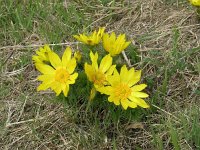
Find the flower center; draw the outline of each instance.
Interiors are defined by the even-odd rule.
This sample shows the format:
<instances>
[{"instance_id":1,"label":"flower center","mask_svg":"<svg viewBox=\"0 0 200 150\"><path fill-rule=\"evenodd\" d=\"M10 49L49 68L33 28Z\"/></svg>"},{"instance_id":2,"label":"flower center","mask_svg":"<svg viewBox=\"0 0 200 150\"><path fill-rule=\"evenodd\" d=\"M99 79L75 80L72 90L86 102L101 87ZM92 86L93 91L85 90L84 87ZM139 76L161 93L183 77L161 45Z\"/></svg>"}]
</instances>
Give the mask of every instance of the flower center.
<instances>
[{"instance_id":1,"label":"flower center","mask_svg":"<svg viewBox=\"0 0 200 150\"><path fill-rule=\"evenodd\" d=\"M100 71L97 71L93 77L93 80L94 84L98 85L103 86L106 79L105 75Z\"/></svg>"},{"instance_id":2,"label":"flower center","mask_svg":"<svg viewBox=\"0 0 200 150\"><path fill-rule=\"evenodd\" d=\"M66 83L69 78L70 74L68 73L66 69L62 68L60 68L56 70L55 79L57 81L61 83Z\"/></svg>"},{"instance_id":3,"label":"flower center","mask_svg":"<svg viewBox=\"0 0 200 150\"><path fill-rule=\"evenodd\" d=\"M115 87L114 90L115 96L120 98L121 100L126 99L131 95L131 89L130 88L127 84L121 83Z\"/></svg>"},{"instance_id":4,"label":"flower center","mask_svg":"<svg viewBox=\"0 0 200 150\"><path fill-rule=\"evenodd\" d=\"M88 44L91 44L93 42L91 41L93 40L89 39L87 40Z\"/></svg>"}]
</instances>

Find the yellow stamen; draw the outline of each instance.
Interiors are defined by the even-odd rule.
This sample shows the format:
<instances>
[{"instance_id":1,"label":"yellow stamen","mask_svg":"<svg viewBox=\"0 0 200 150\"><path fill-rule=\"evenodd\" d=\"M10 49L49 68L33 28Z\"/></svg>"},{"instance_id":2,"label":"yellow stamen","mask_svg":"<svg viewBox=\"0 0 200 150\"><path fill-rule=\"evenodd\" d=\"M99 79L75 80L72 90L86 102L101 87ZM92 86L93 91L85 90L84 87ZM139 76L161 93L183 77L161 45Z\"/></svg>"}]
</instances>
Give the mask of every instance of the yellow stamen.
<instances>
[{"instance_id":1,"label":"yellow stamen","mask_svg":"<svg viewBox=\"0 0 200 150\"><path fill-rule=\"evenodd\" d=\"M130 87L127 86L129 85L122 83L118 85L114 88L114 90L115 96L122 100L125 99L126 99L131 95L131 91Z\"/></svg>"},{"instance_id":2,"label":"yellow stamen","mask_svg":"<svg viewBox=\"0 0 200 150\"><path fill-rule=\"evenodd\" d=\"M87 39L88 44L91 44L92 42L93 41L89 39L88 41Z\"/></svg>"},{"instance_id":3,"label":"yellow stamen","mask_svg":"<svg viewBox=\"0 0 200 150\"><path fill-rule=\"evenodd\" d=\"M56 70L55 76L55 80L61 83L66 83L68 80L70 76L70 75L67 71L67 70L63 68L60 68Z\"/></svg>"},{"instance_id":4,"label":"yellow stamen","mask_svg":"<svg viewBox=\"0 0 200 150\"><path fill-rule=\"evenodd\" d=\"M104 83L106 79L105 74L104 74L100 71L99 70L96 74L95 72L95 76L94 74L92 81L93 79L94 84L99 85L103 85L103 83Z\"/></svg>"}]
</instances>

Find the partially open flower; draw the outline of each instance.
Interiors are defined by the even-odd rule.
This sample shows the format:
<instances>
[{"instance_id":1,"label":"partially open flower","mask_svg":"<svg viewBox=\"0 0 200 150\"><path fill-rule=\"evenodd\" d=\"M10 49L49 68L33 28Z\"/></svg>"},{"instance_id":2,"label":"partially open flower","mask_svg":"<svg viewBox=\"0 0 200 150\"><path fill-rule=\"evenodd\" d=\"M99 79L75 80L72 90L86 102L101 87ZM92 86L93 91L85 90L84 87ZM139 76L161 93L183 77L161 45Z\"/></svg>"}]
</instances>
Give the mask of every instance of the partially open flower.
<instances>
[{"instance_id":1,"label":"partially open flower","mask_svg":"<svg viewBox=\"0 0 200 150\"><path fill-rule=\"evenodd\" d=\"M88 63L85 63L84 70L85 68L85 72L89 80L90 81L94 83L95 88L98 88L107 84L107 77L111 75L112 75L113 72L116 66L117 65L112 65L112 58L109 54L103 57L103 59L101 61L99 67L97 62L98 58L98 53L93 54L92 50L90 53L90 56L92 63L90 66Z\"/></svg>"},{"instance_id":2,"label":"partially open flower","mask_svg":"<svg viewBox=\"0 0 200 150\"><path fill-rule=\"evenodd\" d=\"M104 33L103 38L103 46L106 51L109 52L110 55L113 56L114 56L120 53L125 49L128 47L131 42L130 41L126 42L125 35L126 34L120 34L117 38L116 35L113 31L109 37L109 34L108 33Z\"/></svg>"},{"instance_id":3,"label":"partially open flower","mask_svg":"<svg viewBox=\"0 0 200 150\"><path fill-rule=\"evenodd\" d=\"M42 63L49 62L49 59L48 54L52 52L52 51L48 45L46 45L42 48L41 46L37 51L36 49L36 54L38 55L33 55L32 58L33 62L36 63Z\"/></svg>"},{"instance_id":4,"label":"partially open flower","mask_svg":"<svg viewBox=\"0 0 200 150\"><path fill-rule=\"evenodd\" d=\"M96 29L92 34L88 35L88 36L84 34L74 35L75 38L79 41L92 46L95 45L99 44L104 33L105 28L103 26L101 29L100 27L97 33Z\"/></svg>"}]
</instances>

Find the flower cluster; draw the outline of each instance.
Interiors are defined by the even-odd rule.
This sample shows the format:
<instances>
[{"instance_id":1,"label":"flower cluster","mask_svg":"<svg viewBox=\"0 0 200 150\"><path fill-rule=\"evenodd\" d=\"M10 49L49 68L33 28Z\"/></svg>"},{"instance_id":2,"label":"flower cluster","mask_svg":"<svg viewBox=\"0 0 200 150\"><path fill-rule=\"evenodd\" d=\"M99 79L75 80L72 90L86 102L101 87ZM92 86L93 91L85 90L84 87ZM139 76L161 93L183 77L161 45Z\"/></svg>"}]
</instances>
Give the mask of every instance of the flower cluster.
<instances>
[{"instance_id":1,"label":"flower cluster","mask_svg":"<svg viewBox=\"0 0 200 150\"><path fill-rule=\"evenodd\" d=\"M117 36L113 31L111 34L105 32L105 28L99 28L98 32L95 30L91 35L84 34L74 35L75 38L82 43L90 46L88 51L82 51L85 54L83 56L80 51L76 51L72 56L72 51L70 47L67 47L63 54L62 59L46 45L35 52L37 53L32 58L35 65L36 69L42 73L37 79L42 82L37 89L38 91L45 90L49 88L53 90L58 96L62 91L65 97L67 96L69 91L69 85L74 84L79 74L74 69L78 68L77 63L83 62L82 67L88 80L92 83L93 87L91 89L89 98L90 100L94 99L96 93L98 92L102 94L108 95L108 101L112 102L116 105L121 105L125 110L129 107L131 108L135 108L138 106L145 108L147 108L150 106L142 99L148 97L148 94L141 91L148 86L145 84L138 84L141 78L141 70L135 70L133 67L129 69L124 65L118 70L117 64L112 57L115 57L123 51L129 46L131 42L126 40L125 34L121 34ZM102 42L102 49L108 54L102 56L99 49L97 50L94 48ZM86 62L81 61L87 55L89 56L90 62Z\"/></svg>"}]
</instances>

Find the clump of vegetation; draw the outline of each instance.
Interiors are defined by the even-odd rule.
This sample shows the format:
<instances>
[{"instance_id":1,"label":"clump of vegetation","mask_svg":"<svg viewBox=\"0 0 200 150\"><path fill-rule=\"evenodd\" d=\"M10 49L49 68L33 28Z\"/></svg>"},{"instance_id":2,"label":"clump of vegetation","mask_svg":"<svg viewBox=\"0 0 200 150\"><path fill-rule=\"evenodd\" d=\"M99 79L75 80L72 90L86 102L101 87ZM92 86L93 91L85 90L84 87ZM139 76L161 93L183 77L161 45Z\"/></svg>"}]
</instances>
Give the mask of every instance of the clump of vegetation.
<instances>
[{"instance_id":1,"label":"clump of vegetation","mask_svg":"<svg viewBox=\"0 0 200 150\"><path fill-rule=\"evenodd\" d=\"M200 65L199 61L200 55L199 38L200 32L199 27L198 6L191 0L191 4L186 0L150 0L121 1L111 0L92 0L88 1L76 0L56 0L42 1L38 0L30 1L0 1L0 67L1 71L0 92L1 102L0 113L0 149L138 149L150 150L159 149L182 149L191 150L200 148L199 117L200 110L199 101L200 97L199 82ZM130 88L137 94L136 98L130 95ZM131 99L138 103L136 108L134 103L130 103ZM134 73L136 78L129 79ZM141 97L147 97L146 93L150 94L148 98ZM99 26L107 28L101 28L97 30ZM119 86L123 90L117 90ZM140 88L138 92L133 90ZM138 93L144 90L144 94ZM124 41L119 45L120 41Z\"/></svg>"}]
</instances>

